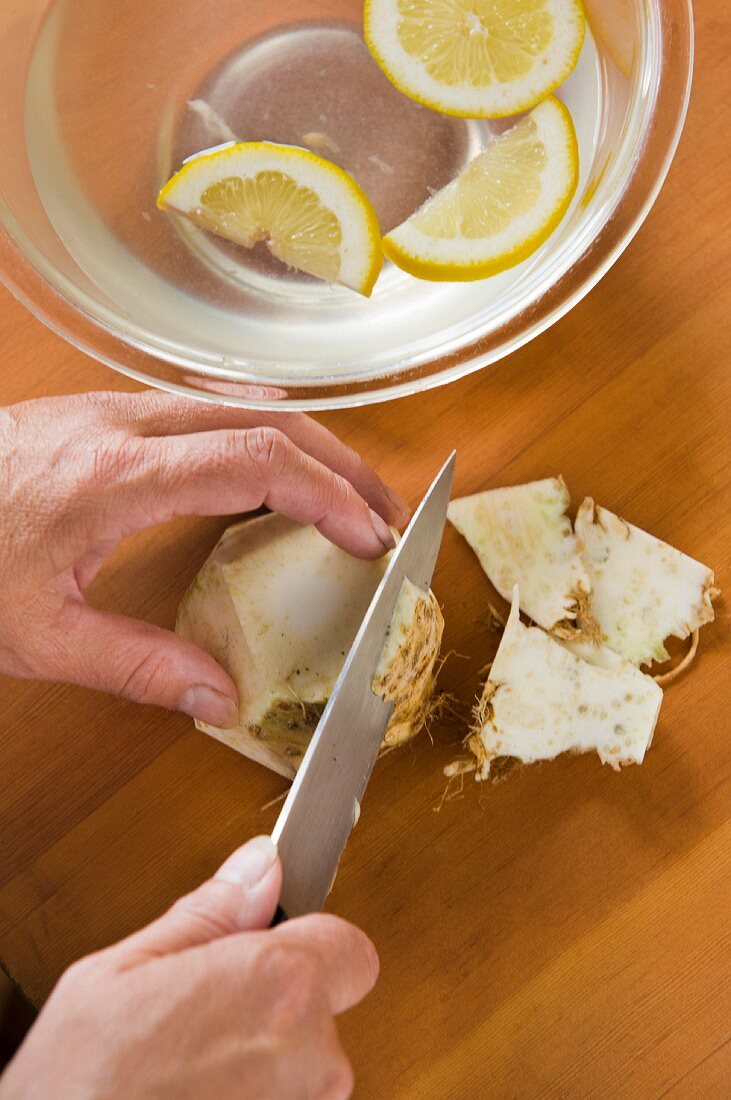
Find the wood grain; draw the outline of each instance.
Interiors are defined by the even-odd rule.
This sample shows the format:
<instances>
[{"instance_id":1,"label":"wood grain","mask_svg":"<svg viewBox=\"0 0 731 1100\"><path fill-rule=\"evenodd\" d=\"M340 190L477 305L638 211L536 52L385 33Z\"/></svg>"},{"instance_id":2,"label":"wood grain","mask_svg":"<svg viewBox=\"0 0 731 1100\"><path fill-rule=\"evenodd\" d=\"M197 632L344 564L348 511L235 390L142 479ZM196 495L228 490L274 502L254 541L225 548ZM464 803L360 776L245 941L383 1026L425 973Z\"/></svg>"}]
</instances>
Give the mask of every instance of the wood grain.
<instances>
[{"instance_id":1,"label":"wood grain","mask_svg":"<svg viewBox=\"0 0 731 1100\"><path fill-rule=\"evenodd\" d=\"M382 976L374 995L342 1021L342 1036L356 1066L359 1096L372 1098L529 1097L699 1097L727 1095L731 1076L727 1028L731 1014L728 783L728 604L721 601L692 672L668 689L655 741L644 766L615 775L593 758L574 758L526 771L497 786L466 784L464 795L434 811L443 787L441 768L455 755L463 727L457 720L379 764L329 905L370 932L382 956ZM561 322L505 363L442 390L395 404L323 418L415 502L448 449L459 447L458 493L561 472L577 501L586 493L716 568L720 586L729 588L729 266L728 142L722 137L728 98L723 92L730 44L722 0L697 5L699 61L688 127L668 182L639 238L593 293ZM271 827L277 811L260 808L284 788L281 780L193 731L187 720L75 689L3 680L0 726L0 956L9 972L38 1004L70 961L131 931L201 879L241 840ZM111 561L91 592L93 602L170 626L180 597L226 520L183 520L131 540ZM0 296L0 401L7 403L46 394L131 386L48 333L5 293ZM434 583L447 620L446 647L455 651L441 681L466 716L495 639L480 622L491 592L468 548L448 530Z\"/></svg>"}]
</instances>

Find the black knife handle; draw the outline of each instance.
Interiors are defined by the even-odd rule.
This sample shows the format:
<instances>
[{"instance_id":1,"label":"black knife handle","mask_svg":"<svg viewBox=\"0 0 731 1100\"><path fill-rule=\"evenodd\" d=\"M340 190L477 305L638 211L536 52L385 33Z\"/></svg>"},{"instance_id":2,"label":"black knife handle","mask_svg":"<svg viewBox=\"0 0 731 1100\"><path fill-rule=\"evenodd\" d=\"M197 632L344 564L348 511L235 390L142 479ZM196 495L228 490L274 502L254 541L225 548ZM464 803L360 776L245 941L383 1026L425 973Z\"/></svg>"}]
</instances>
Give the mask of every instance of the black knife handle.
<instances>
[{"instance_id":1,"label":"black knife handle","mask_svg":"<svg viewBox=\"0 0 731 1100\"><path fill-rule=\"evenodd\" d=\"M284 911L281 906L278 905L270 925L270 929L288 920L287 914Z\"/></svg>"}]
</instances>

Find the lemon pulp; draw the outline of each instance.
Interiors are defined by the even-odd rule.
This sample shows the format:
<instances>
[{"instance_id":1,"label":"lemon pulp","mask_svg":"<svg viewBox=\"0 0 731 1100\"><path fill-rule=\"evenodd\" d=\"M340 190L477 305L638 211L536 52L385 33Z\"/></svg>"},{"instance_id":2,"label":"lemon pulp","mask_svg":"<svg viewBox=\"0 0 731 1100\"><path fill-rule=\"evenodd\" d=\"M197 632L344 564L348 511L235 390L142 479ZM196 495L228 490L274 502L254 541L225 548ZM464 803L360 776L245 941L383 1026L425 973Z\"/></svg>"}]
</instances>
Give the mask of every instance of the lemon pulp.
<instances>
[{"instance_id":1,"label":"lemon pulp","mask_svg":"<svg viewBox=\"0 0 731 1100\"><path fill-rule=\"evenodd\" d=\"M268 170L245 179L231 176L212 184L201 194L198 219L203 226L249 248L261 240L266 240L272 253L284 263L330 282L337 282L340 272L341 226L333 211L323 204L311 188L299 185L283 172Z\"/></svg>"},{"instance_id":2,"label":"lemon pulp","mask_svg":"<svg viewBox=\"0 0 731 1100\"><path fill-rule=\"evenodd\" d=\"M541 189L541 175L547 163L546 149L538 138L538 131L534 120L529 115L505 137L495 141L486 153L477 157L454 183L453 191L445 189L421 212L413 217L413 226L424 234L437 239L457 238L482 239L493 236L507 227L514 218L529 211L537 202Z\"/></svg>"},{"instance_id":3,"label":"lemon pulp","mask_svg":"<svg viewBox=\"0 0 731 1100\"><path fill-rule=\"evenodd\" d=\"M428 73L441 84L452 85L468 83L474 87L518 81L529 73L540 56L550 47L554 30L554 18L547 5L539 0L445 0L398 0L399 19L397 32L400 43L408 54L421 60Z\"/></svg>"},{"instance_id":4,"label":"lemon pulp","mask_svg":"<svg viewBox=\"0 0 731 1100\"><path fill-rule=\"evenodd\" d=\"M364 20L365 38L376 61L393 84L412 99L444 113L465 117L506 117L534 107L566 79L576 65L585 34L585 19L581 0L366 0Z\"/></svg>"}]
</instances>

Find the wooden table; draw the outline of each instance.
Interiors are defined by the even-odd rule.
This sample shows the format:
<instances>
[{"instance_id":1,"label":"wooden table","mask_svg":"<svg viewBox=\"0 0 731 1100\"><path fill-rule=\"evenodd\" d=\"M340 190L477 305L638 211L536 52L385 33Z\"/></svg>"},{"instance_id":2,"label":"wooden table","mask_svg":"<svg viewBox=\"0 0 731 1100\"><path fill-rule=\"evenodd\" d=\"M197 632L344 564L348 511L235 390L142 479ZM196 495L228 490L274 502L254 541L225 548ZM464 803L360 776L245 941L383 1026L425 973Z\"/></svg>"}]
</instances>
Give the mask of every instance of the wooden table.
<instances>
[{"instance_id":1,"label":"wooden table","mask_svg":"<svg viewBox=\"0 0 731 1100\"><path fill-rule=\"evenodd\" d=\"M668 689L655 741L644 766L615 775L594 757L564 759L480 789L469 782L463 796L434 811L463 727L449 723L378 765L331 900L331 908L364 926L381 950L382 976L374 995L341 1022L363 1098L690 1097L728 1095L729 947L728 699L724 699L724 644L728 645L728 613L722 600L691 673ZM693 106L678 158L654 212L629 251L592 294L561 322L507 362L442 390L391 405L327 416L326 420L414 501L451 445L459 446L458 492L563 473L577 502L585 493L713 566L720 584L729 587L728 475L729 381L728 147L722 136L728 105L722 91L729 49L721 0L698 4L699 59ZM203 878L244 838L271 828L277 810L261 808L283 790L283 781L192 730L189 720L75 689L4 680L0 724L0 958L31 999L40 1003L70 961L138 927ZM226 522L190 519L133 539L115 556L90 594L94 602L169 626L186 585ZM60 342L4 293L0 297L1 401L128 384ZM447 619L446 649L459 651L444 668L442 684L466 715L495 639L479 622L491 592L468 548L449 530L434 582Z\"/></svg>"}]
</instances>

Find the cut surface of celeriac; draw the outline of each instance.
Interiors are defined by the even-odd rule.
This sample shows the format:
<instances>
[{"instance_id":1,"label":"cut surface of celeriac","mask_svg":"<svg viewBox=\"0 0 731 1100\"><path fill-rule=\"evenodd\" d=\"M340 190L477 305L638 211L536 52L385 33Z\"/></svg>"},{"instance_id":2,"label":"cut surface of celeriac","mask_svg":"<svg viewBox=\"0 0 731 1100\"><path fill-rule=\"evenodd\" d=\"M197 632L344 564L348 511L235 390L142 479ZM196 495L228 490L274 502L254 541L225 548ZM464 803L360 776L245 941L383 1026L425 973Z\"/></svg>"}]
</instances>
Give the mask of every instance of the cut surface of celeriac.
<instances>
[{"instance_id":1,"label":"cut surface of celeriac","mask_svg":"<svg viewBox=\"0 0 731 1100\"><path fill-rule=\"evenodd\" d=\"M587 611L587 603L591 587L589 577L579 555L578 546L567 511L571 501L568 490L562 478L550 478L526 484L490 490L454 500L449 505L448 518L475 551L486 574L495 588L505 599L510 600L514 585L518 585L522 609L534 622L561 637L575 637L581 624L587 636L592 636L593 625Z\"/></svg>"},{"instance_id":2,"label":"cut surface of celeriac","mask_svg":"<svg viewBox=\"0 0 731 1100\"><path fill-rule=\"evenodd\" d=\"M654 681L628 662L620 661L618 667L604 668L586 662L537 627L526 627L519 619L519 593L515 588L508 622L476 712L476 727L468 743L477 761L477 780L487 779L494 761L510 758L527 764L552 759L564 752L584 753L596 750L601 760L617 770L624 764L641 763L652 738L662 699L662 691Z\"/></svg>"},{"instance_id":3,"label":"cut surface of celeriac","mask_svg":"<svg viewBox=\"0 0 731 1100\"><path fill-rule=\"evenodd\" d=\"M441 610L432 592L427 598L422 590L406 578L389 628L383 652L373 682L373 690L383 698L394 703L394 710L384 738L384 747L395 747L411 739L424 725L430 713L436 680L435 667L439 653L444 624Z\"/></svg>"},{"instance_id":4,"label":"cut surface of celeriac","mask_svg":"<svg viewBox=\"0 0 731 1100\"><path fill-rule=\"evenodd\" d=\"M627 663L621 656L606 646L593 644L580 638L575 639L562 640L561 644L575 656L597 667L612 670L618 670L624 667Z\"/></svg>"},{"instance_id":5,"label":"cut surface of celeriac","mask_svg":"<svg viewBox=\"0 0 731 1100\"><path fill-rule=\"evenodd\" d=\"M713 572L704 565L586 498L578 510L575 526L580 552L591 582L592 594L591 606L604 644L632 663L638 665L670 658L663 642L670 636L683 639L714 618L712 600L716 592Z\"/></svg>"},{"instance_id":6,"label":"cut surface of celeriac","mask_svg":"<svg viewBox=\"0 0 731 1100\"><path fill-rule=\"evenodd\" d=\"M211 654L229 673L238 687L240 703L238 726L224 730L197 723L198 728L288 778L294 775L336 681L345 658L388 563L388 557L373 562L356 559L328 542L316 529L273 514L236 524L226 531L181 602L176 630ZM396 608L373 688L396 704L383 746L397 745L414 736L423 725L432 696L443 622L436 598L406 581Z\"/></svg>"}]
</instances>

